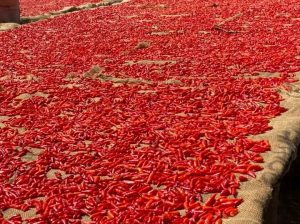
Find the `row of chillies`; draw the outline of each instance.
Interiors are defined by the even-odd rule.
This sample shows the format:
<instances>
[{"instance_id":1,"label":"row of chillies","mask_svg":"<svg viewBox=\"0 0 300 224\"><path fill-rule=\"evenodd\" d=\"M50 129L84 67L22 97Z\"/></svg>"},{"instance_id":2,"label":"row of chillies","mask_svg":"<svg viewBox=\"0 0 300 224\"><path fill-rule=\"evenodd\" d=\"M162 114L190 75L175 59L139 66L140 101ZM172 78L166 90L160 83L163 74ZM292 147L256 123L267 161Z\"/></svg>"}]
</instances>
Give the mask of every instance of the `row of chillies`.
<instances>
[{"instance_id":1,"label":"row of chillies","mask_svg":"<svg viewBox=\"0 0 300 224\"><path fill-rule=\"evenodd\" d=\"M77 6L90 3L98 3L102 1L100 0L20 0L21 12L22 16L34 16L50 12L53 12L58 11L66 7Z\"/></svg>"},{"instance_id":2,"label":"row of chillies","mask_svg":"<svg viewBox=\"0 0 300 224\"><path fill-rule=\"evenodd\" d=\"M133 0L127 4L72 14L26 26L0 35L1 52L7 52L0 57L0 117L1 121L0 138L0 211L0 221L6 223L21 223L23 218L19 215L7 218L4 214L11 207L25 212L34 207L37 216L26 218L28 223L222 223L222 219L238 214L237 206L243 201L236 196L240 183L256 176L263 162L262 153L271 149L266 141L251 141L246 136L259 134L269 130L269 120L285 111L279 105L281 99L276 90L284 84L294 81L293 73L300 70L298 41L299 8L294 0L278 2L272 1L263 2L254 0L241 3L237 1L200 1L196 2L163 0L157 1ZM280 72L282 76L261 78L257 76L259 71ZM129 77L134 78L132 82L121 82ZM88 71L97 64L102 68ZM28 155L35 159L27 161ZM55 175L49 177L51 170Z\"/></svg>"}]
</instances>

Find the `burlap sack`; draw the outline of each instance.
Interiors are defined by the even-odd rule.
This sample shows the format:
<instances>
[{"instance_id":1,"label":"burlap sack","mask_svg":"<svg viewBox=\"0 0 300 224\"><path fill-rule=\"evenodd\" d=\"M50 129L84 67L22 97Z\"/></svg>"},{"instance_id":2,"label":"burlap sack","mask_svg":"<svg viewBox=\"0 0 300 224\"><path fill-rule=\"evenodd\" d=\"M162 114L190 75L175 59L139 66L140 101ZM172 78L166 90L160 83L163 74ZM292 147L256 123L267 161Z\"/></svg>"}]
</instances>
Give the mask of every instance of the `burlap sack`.
<instances>
[{"instance_id":1,"label":"burlap sack","mask_svg":"<svg viewBox=\"0 0 300 224\"><path fill-rule=\"evenodd\" d=\"M277 196L280 185L280 180L288 171L291 164L296 157L297 153L297 149L300 142L300 83L288 85L292 89L288 91L279 90L285 99L281 104L284 107L288 109L288 111L271 121L272 130L262 135L250 137L253 139L268 139L271 145L271 151L263 154L263 157L266 163L263 164L264 170L257 173L257 178L242 184L239 193L239 197L243 198L244 202L239 207L239 214L232 218L223 220L225 224L277 224ZM295 75L300 76L300 71Z\"/></svg>"}]
</instances>

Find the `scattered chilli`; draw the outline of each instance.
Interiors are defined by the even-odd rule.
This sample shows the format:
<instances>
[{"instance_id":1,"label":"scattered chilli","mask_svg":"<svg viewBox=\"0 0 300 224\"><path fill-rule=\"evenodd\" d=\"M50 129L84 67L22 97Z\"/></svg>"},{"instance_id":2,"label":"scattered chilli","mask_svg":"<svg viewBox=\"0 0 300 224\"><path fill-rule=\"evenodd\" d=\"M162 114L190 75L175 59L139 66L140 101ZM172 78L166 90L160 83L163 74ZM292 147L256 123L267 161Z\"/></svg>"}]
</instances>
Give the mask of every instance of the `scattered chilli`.
<instances>
[{"instance_id":1,"label":"scattered chilli","mask_svg":"<svg viewBox=\"0 0 300 224\"><path fill-rule=\"evenodd\" d=\"M286 110L280 106L281 97L276 90L286 83L295 81L293 72L300 71L299 48L299 8L296 0L271 1L263 2L256 0L243 1L231 0L212 1L158 0L132 0L126 4L70 14L53 19L23 26L18 29L0 34L0 63L0 211L0 223L87 223L191 223L220 224L224 218L235 216L242 200L237 194L241 182L253 179L262 168L263 159L261 154L271 149L267 141L251 141L248 136L263 133L271 129L268 122ZM8 211L13 208L21 211L11 218ZM261 72L280 73L280 75L261 76ZM22 215L29 210L32 217ZM214 29L216 24L222 25L221 29ZM223 32L230 29L237 32Z\"/></svg>"},{"instance_id":2,"label":"scattered chilli","mask_svg":"<svg viewBox=\"0 0 300 224\"><path fill-rule=\"evenodd\" d=\"M102 1L100 0L20 0L21 12L22 16L34 16L39 15L45 13L57 11L62 9L66 7L77 6L79 6L83 4L94 3L98 3Z\"/></svg>"}]
</instances>

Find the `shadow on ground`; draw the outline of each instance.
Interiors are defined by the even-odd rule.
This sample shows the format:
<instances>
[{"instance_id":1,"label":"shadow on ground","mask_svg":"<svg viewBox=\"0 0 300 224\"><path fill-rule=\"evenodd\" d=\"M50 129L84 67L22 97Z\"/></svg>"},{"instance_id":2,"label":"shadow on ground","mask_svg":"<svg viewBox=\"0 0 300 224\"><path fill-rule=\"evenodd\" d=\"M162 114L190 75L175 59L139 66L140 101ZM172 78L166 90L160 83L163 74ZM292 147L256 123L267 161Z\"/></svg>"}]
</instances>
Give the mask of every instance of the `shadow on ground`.
<instances>
[{"instance_id":1,"label":"shadow on ground","mask_svg":"<svg viewBox=\"0 0 300 224\"><path fill-rule=\"evenodd\" d=\"M278 224L300 224L300 153L298 147L298 153L297 158L292 164L289 171L286 175L282 180L280 184L279 196L278 217Z\"/></svg>"}]
</instances>

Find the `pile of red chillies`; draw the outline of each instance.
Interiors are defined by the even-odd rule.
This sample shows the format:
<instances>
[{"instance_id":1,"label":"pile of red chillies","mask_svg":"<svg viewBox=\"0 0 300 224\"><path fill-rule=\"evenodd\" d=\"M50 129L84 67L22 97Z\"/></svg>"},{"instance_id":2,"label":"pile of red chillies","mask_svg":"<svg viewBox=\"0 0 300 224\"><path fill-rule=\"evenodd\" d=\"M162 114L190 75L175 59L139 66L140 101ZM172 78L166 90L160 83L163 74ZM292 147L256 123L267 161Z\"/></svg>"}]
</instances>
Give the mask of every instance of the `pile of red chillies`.
<instances>
[{"instance_id":1,"label":"pile of red chillies","mask_svg":"<svg viewBox=\"0 0 300 224\"><path fill-rule=\"evenodd\" d=\"M238 205L243 201L237 194L240 183L256 177L256 172L261 170L263 161L261 154L270 150L268 141L252 141L247 136L261 134L271 129L268 121L286 110L279 105L282 99L278 93L278 89L295 80L294 73L300 70L299 16L300 7L296 0L273 1L269 0L262 1L254 0L244 1L230 0L210 1L133 0L125 4L74 13L23 26L19 29L0 33L0 61L0 212L0 223L7 223L99 223L177 223L220 224L224 218L235 216L238 212ZM34 208L37 216L26 218L17 215L7 218L3 214L11 207L25 212ZM280 72L280 77L260 77L259 72ZM96 65L101 68L90 70ZM55 176L49 177L51 170ZM27 160L28 155L35 159Z\"/></svg>"},{"instance_id":2,"label":"pile of red chillies","mask_svg":"<svg viewBox=\"0 0 300 224\"><path fill-rule=\"evenodd\" d=\"M50 12L58 11L66 7L77 6L79 6L83 4L92 3L98 3L102 1L100 0L20 0L21 12L22 16L34 16Z\"/></svg>"}]
</instances>

